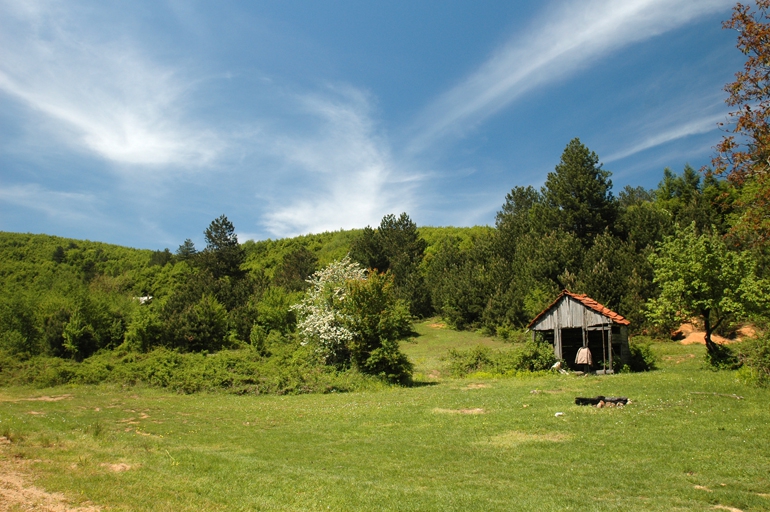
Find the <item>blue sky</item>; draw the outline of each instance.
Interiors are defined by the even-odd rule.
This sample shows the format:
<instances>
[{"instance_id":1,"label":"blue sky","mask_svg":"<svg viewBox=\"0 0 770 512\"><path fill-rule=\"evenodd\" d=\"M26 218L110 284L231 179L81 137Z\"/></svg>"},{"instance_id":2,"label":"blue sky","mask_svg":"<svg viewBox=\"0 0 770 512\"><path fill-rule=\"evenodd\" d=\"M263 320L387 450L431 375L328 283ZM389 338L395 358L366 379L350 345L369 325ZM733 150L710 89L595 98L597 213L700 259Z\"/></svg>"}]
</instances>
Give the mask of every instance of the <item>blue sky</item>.
<instances>
[{"instance_id":1,"label":"blue sky","mask_svg":"<svg viewBox=\"0 0 770 512\"><path fill-rule=\"evenodd\" d=\"M187 237L203 246L202 230L223 212L233 222L242 241L374 225L386 214L406 211L421 226L492 224L508 190L517 185L541 186L571 138L579 137L611 171L616 194L626 185L656 187L666 166L679 172L687 162L697 168L708 163L721 134L716 124L728 115L723 88L743 63L732 32L720 29L734 2L721 0L434 1L269 1L257 2L133 1L77 2L0 0L0 230L52 234L154 249L175 248Z\"/></svg>"}]
</instances>

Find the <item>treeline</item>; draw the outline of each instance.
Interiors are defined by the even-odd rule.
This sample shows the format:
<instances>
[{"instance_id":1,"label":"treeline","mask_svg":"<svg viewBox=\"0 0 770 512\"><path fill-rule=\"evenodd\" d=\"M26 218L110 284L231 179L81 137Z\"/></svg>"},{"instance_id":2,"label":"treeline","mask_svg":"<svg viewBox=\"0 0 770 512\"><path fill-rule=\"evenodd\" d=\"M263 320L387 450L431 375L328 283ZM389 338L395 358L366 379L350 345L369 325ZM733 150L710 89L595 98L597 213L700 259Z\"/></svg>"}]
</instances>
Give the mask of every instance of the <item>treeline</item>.
<instances>
[{"instance_id":1,"label":"treeline","mask_svg":"<svg viewBox=\"0 0 770 512\"><path fill-rule=\"evenodd\" d=\"M686 166L679 175L666 168L659 186L655 190L626 186L616 197L612 190L611 173L603 168L596 155L575 138L567 146L553 172L549 173L542 189L516 187L509 193L496 217L495 229L475 234L470 240L451 236L445 237L427 255L423 264L432 307L456 328L480 328L502 335L524 326L563 289L587 294L630 319L636 332L649 327L646 313L646 302L658 294L650 256L665 237L674 234L677 226L688 226L693 223L699 232L715 229L721 236L728 232L735 194L728 182Z\"/></svg>"},{"instance_id":2,"label":"treeline","mask_svg":"<svg viewBox=\"0 0 770 512\"><path fill-rule=\"evenodd\" d=\"M229 348L248 348L266 357L304 343L297 334L297 307L306 295L310 275L347 255L366 269L388 276L379 286L388 293L388 310L401 303L413 318L440 315L456 329L480 329L507 339L521 329L563 289L587 294L630 319L635 331L651 328L647 305L661 294L651 254L683 227L729 240L737 193L730 183L687 166L678 174L666 169L656 190L627 187L614 196L610 172L602 168L598 156L576 139L569 143L542 187L516 187L508 193L492 227L419 229L406 213L385 216L378 227L240 244L233 225L223 214L204 230L206 245L200 251L188 238L176 250L148 251L48 236L3 233L0 237L0 351L18 360L40 355L80 361L100 351L119 348L123 351L148 352L160 347L181 352L214 352ZM760 251L755 254L760 278L766 259ZM385 309L367 313L375 319ZM391 350L393 361L404 362Z\"/></svg>"}]
</instances>

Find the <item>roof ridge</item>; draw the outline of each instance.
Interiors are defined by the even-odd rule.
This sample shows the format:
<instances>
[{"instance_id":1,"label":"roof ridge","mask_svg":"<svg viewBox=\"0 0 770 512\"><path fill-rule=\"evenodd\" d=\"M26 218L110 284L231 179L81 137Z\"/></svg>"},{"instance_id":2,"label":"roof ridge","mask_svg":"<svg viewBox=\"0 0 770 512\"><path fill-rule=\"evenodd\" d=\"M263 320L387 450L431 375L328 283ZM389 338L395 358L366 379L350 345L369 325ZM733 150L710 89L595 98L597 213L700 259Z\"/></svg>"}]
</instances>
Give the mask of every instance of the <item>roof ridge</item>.
<instances>
[{"instance_id":1,"label":"roof ridge","mask_svg":"<svg viewBox=\"0 0 770 512\"><path fill-rule=\"evenodd\" d=\"M544 314L552 308L565 296L571 297L587 307L601 314L616 323L623 325L630 325L630 321L621 315L617 313L585 294L579 294L571 292L565 288L553 302L542 311L528 324L528 328L532 327Z\"/></svg>"}]
</instances>

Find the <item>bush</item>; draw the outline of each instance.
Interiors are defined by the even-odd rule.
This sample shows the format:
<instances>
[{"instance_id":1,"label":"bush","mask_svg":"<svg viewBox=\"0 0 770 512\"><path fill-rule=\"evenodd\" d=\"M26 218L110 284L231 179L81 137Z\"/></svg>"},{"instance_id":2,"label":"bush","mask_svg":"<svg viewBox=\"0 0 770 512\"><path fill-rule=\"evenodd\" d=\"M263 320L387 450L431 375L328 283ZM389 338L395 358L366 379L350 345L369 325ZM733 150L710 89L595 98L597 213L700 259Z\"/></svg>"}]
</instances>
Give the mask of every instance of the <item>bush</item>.
<instances>
[{"instance_id":1,"label":"bush","mask_svg":"<svg viewBox=\"0 0 770 512\"><path fill-rule=\"evenodd\" d=\"M743 364L739 374L742 380L747 383L763 387L770 387L770 338L766 337L762 337L743 342L737 348L737 356Z\"/></svg>"},{"instance_id":2,"label":"bush","mask_svg":"<svg viewBox=\"0 0 770 512\"><path fill-rule=\"evenodd\" d=\"M274 339L278 334L275 330L268 336L271 355L267 357L252 349L224 350L215 354L185 353L159 348L147 353L130 352L118 350L103 352L79 362L52 357L39 356L23 361L6 353L0 353L0 385L31 385L40 388L68 384L86 384L113 383L131 386L140 385L165 388L182 393L209 392L222 392L240 394L292 394L338 392L381 386L381 379L368 377L355 370L340 372L321 364L313 350L302 346L293 338L284 339L279 343Z\"/></svg>"},{"instance_id":3,"label":"bush","mask_svg":"<svg viewBox=\"0 0 770 512\"><path fill-rule=\"evenodd\" d=\"M493 353L489 348L478 346L470 349L462 350L450 349L448 356L450 373L454 376L463 376L471 373L491 369L494 364Z\"/></svg>"},{"instance_id":4,"label":"bush","mask_svg":"<svg viewBox=\"0 0 770 512\"><path fill-rule=\"evenodd\" d=\"M450 373L455 376L464 376L472 373L483 372L500 375L513 374L520 372L536 372L549 370L557 360L550 344L539 342L528 341L521 346L509 351L496 351L480 346L467 350L449 350L449 365Z\"/></svg>"},{"instance_id":5,"label":"bush","mask_svg":"<svg viewBox=\"0 0 770 512\"><path fill-rule=\"evenodd\" d=\"M644 343L629 341L630 359L628 369L633 372L641 372L650 371L656 369L657 357L652 349L652 344L648 342Z\"/></svg>"}]
</instances>

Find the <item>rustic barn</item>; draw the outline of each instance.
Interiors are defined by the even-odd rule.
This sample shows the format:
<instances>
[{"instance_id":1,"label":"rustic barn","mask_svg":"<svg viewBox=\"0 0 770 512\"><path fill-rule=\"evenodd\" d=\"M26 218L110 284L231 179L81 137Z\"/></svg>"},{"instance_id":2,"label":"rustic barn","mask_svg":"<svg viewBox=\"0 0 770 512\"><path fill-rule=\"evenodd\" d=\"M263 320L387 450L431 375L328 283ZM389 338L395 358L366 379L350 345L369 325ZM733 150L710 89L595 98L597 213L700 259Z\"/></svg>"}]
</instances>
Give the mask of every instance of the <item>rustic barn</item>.
<instances>
[{"instance_id":1,"label":"rustic barn","mask_svg":"<svg viewBox=\"0 0 770 512\"><path fill-rule=\"evenodd\" d=\"M612 373L613 361L620 359L622 364L628 364L630 356L628 341L628 326L630 322L622 316L600 304L586 295L575 294L564 290L555 301L533 319L528 326L534 336L539 331L546 340L553 344L555 354L559 359L563 359L572 369L584 369L582 365L578 365L575 360L578 352L583 346L590 350L593 362L591 369L601 373Z\"/></svg>"}]
</instances>

